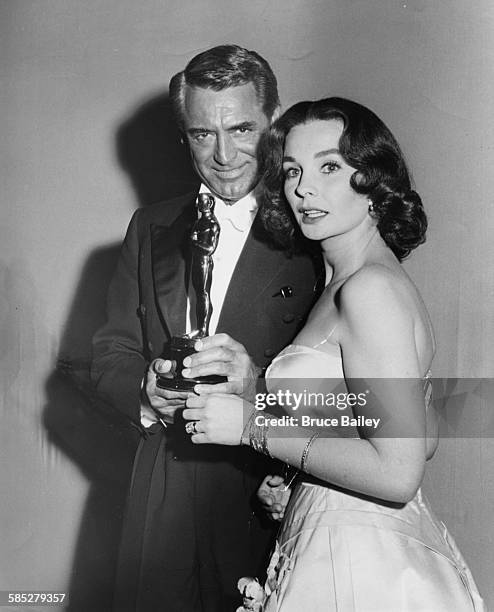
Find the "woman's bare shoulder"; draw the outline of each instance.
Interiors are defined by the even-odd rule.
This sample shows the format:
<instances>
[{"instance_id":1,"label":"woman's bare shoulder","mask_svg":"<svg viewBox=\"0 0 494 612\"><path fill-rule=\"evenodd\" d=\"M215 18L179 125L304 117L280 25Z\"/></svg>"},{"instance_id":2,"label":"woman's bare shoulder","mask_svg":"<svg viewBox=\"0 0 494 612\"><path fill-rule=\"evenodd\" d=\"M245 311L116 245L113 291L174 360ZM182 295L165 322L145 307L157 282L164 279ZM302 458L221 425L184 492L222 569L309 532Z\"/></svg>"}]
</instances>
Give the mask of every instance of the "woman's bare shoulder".
<instances>
[{"instance_id":1,"label":"woman's bare shoulder","mask_svg":"<svg viewBox=\"0 0 494 612\"><path fill-rule=\"evenodd\" d=\"M345 281L340 290L339 307L340 319L344 324L343 329L352 335L378 338L381 343L386 339L410 338L414 345L422 370L429 367L435 351L434 335L428 312L416 287L410 278L402 268L373 263L363 267Z\"/></svg>"},{"instance_id":2,"label":"woman's bare shoulder","mask_svg":"<svg viewBox=\"0 0 494 612\"><path fill-rule=\"evenodd\" d=\"M362 267L348 278L341 286L339 292L339 301L343 309L372 310L376 308L385 306L389 308L395 305L405 306L408 297L412 297L415 289L407 275L398 267L393 267L378 263L372 263Z\"/></svg>"}]
</instances>

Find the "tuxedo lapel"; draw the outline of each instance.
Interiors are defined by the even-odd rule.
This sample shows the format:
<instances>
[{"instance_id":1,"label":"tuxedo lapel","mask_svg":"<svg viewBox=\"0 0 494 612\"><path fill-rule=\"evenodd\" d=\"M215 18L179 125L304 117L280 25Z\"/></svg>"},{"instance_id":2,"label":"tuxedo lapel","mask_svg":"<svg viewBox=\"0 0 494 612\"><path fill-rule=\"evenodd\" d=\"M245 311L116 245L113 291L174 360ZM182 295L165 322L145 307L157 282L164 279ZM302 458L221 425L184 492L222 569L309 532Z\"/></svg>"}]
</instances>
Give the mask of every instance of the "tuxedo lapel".
<instances>
[{"instance_id":1,"label":"tuxedo lapel","mask_svg":"<svg viewBox=\"0 0 494 612\"><path fill-rule=\"evenodd\" d=\"M281 251L270 247L261 237L263 233L262 226L258 215L257 215L236 266L230 282L218 323L219 330L230 326L232 322L239 320L264 291L286 266L290 265L290 259Z\"/></svg>"},{"instance_id":2,"label":"tuxedo lapel","mask_svg":"<svg viewBox=\"0 0 494 612\"><path fill-rule=\"evenodd\" d=\"M187 280L189 276L189 260L190 248L188 241L191 227L195 219L196 213L193 206L187 206L183 213L169 226L151 225L151 244L153 277L156 300L164 323L171 336L185 334L186 322L187 296Z\"/></svg>"}]
</instances>

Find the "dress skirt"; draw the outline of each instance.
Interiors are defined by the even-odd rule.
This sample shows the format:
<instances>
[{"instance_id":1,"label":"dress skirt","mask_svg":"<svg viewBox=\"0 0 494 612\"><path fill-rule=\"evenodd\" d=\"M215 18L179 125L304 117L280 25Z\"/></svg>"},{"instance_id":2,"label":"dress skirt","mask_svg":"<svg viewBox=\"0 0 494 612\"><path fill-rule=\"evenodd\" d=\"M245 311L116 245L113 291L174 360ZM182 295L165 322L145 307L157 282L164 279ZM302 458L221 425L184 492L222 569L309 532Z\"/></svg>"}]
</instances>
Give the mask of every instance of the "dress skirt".
<instances>
[{"instance_id":1,"label":"dress skirt","mask_svg":"<svg viewBox=\"0 0 494 612\"><path fill-rule=\"evenodd\" d=\"M435 517L420 490L412 501L404 505L388 504L325 486L300 481L293 492L268 570L267 589L272 591L265 604L264 612L337 612L481 612L485 609L471 574L456 545L443 523Z\"/></svg>"}]
</instances>

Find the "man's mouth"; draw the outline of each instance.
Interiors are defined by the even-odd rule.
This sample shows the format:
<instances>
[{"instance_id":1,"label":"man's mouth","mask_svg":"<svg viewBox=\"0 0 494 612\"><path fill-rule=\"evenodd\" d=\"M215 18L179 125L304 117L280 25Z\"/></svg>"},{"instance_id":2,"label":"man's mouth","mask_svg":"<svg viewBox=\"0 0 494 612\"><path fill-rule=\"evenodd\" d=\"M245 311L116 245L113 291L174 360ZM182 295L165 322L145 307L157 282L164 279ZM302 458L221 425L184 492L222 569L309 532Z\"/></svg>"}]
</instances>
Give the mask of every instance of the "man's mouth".
<instances>
[{"instance_id":1,"label":"man's mouth","mask_svg":"<svg viewBox=\"0 0 494 612\"><path fill-rule=\"evenodd\" d=\"M244 166L242 166L238 168L224 169L215 169L216 174L222 178L225 179L233 178L237 178L243 172Z\"/></svg>"}]
</instances>

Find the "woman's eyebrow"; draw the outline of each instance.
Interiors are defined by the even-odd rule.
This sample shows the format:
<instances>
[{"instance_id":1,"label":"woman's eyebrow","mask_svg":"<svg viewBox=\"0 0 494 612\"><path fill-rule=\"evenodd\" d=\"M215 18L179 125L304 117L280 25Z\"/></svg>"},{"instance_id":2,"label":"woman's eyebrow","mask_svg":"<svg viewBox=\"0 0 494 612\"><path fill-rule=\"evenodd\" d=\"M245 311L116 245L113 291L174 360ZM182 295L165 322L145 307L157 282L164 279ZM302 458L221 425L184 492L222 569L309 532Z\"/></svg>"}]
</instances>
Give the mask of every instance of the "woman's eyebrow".
<instances>
[{"instance_id":1,"label":"woman's eyebrow","mask_svg":"<svg viewBox=\"0 0 494 612\"><path fill-rule=\"evenodd\" d=\"M340 154L339 150L336 148L332 148L330 149L321 151L315 154L314 157L315 158L325 157L326 155L333 154Z\"/></svg>"},{"instance_id":2,"label":"woman's eyebrow","mask_svg":"<svg viewBox=\"0 0 494 612\"><path fill-rule=\"evenodd\" d=\"M336 148L330 148L332 149L323 150L318 152L313 155L315 159L319 158L324 157L330 154L336 154L340 155L340 151ZM290 156L284 156L283 158L283 162L296 162L296 159Z\"/></svg>"}]
</instances>

